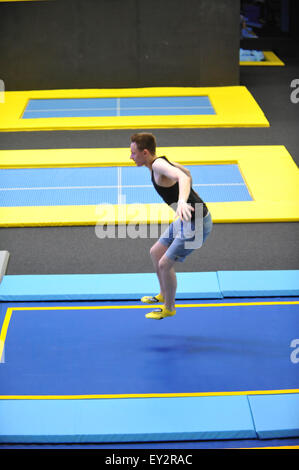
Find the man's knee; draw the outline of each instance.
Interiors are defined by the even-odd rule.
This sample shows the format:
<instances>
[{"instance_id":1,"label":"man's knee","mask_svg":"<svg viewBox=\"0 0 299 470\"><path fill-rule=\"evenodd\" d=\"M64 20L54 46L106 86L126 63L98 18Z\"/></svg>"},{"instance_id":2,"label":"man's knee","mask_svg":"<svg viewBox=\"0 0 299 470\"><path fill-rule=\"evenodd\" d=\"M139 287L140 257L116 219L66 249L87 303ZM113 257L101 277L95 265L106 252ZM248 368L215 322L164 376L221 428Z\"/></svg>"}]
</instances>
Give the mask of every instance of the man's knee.
<instances>
[{"instance_id":1,"label":"man's knee","mask_svg":"<svg viewBox=\"0 0 299 470\"><path fill-rule=\"evenodd\" d=\"M157 251L156 244L154 245L150 248L150 256L154 259L158 258L157 257Z\"/></svg>"},{"instance_id":2,"label":"man's knee","mask_svg":"<svg viewBox=\"0 0 299 470\"><path fill-rule=\"evenodd\" d=\"M172 260L165 255L163 255L159 261L159 268L160 270L166 272L164 271L169 271L172 267L174 263Z\"/></svg>"},{"instance_id":3,"label":"man's knee","mask_svg":"<svg viewBox=\"0 0 299 470\"><path fill-rule=\"evenodd\" d=\"M157 262L159 262L159 261L164 254L167 249L168 248L158 242L157 242L151 247L150 252L150 254L153 260Z\"/></svg>"}]
</instances>

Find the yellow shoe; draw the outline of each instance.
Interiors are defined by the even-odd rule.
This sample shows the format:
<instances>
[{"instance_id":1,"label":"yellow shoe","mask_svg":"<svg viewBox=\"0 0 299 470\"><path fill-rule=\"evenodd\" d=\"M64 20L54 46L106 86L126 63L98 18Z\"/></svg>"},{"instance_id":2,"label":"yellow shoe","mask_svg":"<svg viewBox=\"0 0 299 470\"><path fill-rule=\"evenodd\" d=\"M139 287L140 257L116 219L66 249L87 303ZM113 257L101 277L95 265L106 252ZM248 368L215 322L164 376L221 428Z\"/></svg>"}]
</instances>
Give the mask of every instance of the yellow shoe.
<instances>
[{"instance_id":1,"label":"yellow shoe","mask_svg":"<svg viewBox=\"0 0 299 470\"><path fill-rule=\"evenodd\" d=\"M171 310L173 311L168 310L164 305L162 308L156 309L151 312L146 314L145 317L151 319L160 320L167 317L172 316L173 316L176 314L176 310Z\"/></svg>"},{"instance_id":2,"label":"yellow shoe","mask_svg":"<svg viewBox=\"0 0 299 470\"><path fill-rule=\"evenodd\" d=\"M150 304L157 303L163 303L164 301L163 295L159 294L155 296L145 296L141 298L141 302Z\"/></svg>"}]
</instances>

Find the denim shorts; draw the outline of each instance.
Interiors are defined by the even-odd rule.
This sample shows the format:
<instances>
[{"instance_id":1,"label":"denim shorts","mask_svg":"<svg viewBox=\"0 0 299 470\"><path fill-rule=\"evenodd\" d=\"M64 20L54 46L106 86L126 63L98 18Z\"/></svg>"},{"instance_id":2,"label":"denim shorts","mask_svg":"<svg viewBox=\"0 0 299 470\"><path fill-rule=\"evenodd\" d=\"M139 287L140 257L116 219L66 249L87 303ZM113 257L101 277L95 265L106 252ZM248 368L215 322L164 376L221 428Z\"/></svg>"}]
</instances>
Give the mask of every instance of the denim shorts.
<instances>
[{"instance_id":1,"label":"denim shorts","mask_svg":"<svg viewBox=\"0 0 299 470\"><path fill-rule=\"evenodd\" d=\"M187 256L195 250L201 247L210 233L211 233L213 224L211 216L209 212L204 218L200 218L196 221L183 221L178 218L173 222L170 225L160 237L159 242L168 248L166 252L166 256L174 261L183 262Z\"/></svg>"}]
</instances>

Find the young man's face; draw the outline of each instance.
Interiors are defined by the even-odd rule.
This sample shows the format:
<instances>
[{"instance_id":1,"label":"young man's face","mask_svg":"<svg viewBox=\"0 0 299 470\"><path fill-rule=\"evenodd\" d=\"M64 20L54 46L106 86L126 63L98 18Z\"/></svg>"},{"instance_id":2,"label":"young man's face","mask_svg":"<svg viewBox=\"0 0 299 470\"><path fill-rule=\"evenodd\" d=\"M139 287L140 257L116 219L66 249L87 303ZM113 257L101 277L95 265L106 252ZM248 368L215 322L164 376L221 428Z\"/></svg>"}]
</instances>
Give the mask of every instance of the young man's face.
<instances>
[{"instance_id":1,"label":"young man's face","mask_svg":"<svg viewBox=\"0 0 299 470\"><path fill-rule=\"evenodd\" d=\"M130 159L132 159L138 167L139 166L143 166L146 162L147 151L145 150L139 150L135 142L134 142L132 143L131 144L131 152Z\"/></svg>"}]
</instances>

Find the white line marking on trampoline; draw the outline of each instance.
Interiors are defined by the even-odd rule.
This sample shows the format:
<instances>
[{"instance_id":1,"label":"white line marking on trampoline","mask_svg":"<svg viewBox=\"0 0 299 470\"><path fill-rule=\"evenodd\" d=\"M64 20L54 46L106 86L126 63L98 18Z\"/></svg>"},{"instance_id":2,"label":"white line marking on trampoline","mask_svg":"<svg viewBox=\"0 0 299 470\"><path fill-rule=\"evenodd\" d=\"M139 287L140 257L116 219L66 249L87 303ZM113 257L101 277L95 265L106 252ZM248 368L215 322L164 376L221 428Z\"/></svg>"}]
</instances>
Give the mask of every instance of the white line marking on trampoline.
<instances>
[{"instance_id":1,"label":"white line marking on trampoline","mask_svg":"<svg viewBox=\"0 0 299 470\"><path fill-rule=\"evenodd\" d=\"M27 187L4 188L0 188L0 191L19 191L50 190L57 190L80 189L117 189L119 193L121 199L122 199L121 188L153 188L153 185L121 185L121 181L120 184L114 185L77 186L69 186L47 187L31 187L25 188ZM206 186L204 187L225 186L247 186L243 183L218 183L212 184L194 184L193 187L201 187Z\"/></svg>"},{"instance_id":2,"label":"white line marking on trampoline","mask_svg":"<svg viewBox=\"0 0 299 470\"><path fill-rule=\"evenodd\" d=\"M164 107L152 106L142 106L138 107L123 107L121 108L123 111L130 110L143 110L141 109L148 110L168 110L166 109L172 110L176 109L178 110L199 109L197 110L206 109L210 109L214 110L212 106L168 106ZM98 108L93 108L48 108L50 109L25 110L24 114L37 113L55 112L80 111L113 111L116 107L102 108ZM120 116L120 108L120 104L117 104L116 108L117 116Z\"/></svg>"},{"instance_id":3,"label":"white line marking on trampoline","mask_svg":"<svg viewBox=\"0 0 299 470\"><path fill-rule=\"evenodd\" d=\"M120 98L117 98L116 100L116 104L117 116L120 116Z\"/></svg>"},{"instance_id":4,"label":"white line marking on trampoline","mask_svg":"<svg viewBox=\"0 0 299 470\"><path fill-rule=\"evenodd\" d=\"M122 180L122 176L121 167L118 167L117 172L117 178L118 182L117 187L118 197L117 195L118 204L122 204L122 188L121 184Z\"/></svg>"}]
</instances>

